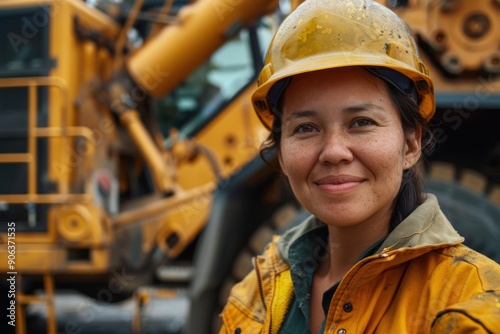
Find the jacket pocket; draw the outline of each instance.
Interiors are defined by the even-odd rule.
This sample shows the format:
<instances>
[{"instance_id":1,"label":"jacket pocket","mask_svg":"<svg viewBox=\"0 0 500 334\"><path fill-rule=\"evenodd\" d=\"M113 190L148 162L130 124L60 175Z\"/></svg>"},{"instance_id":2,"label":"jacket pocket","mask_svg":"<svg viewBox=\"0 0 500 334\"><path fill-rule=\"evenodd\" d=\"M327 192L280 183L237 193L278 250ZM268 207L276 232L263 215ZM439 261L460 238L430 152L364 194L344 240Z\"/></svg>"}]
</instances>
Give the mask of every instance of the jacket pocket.
<instances>
[{"instance_id":1,"label":"jacket pocket","mask_svg":"<svg viewBox=\"0 0 500 334\"><path fill-rule=\"evenodd\" d=\"M221 315L223 323L222 327L219 334L254 334L263 333L263 329L264 325L261 320L256 317L251 310L243 310L238 307L232 303L230 301L225 307Z\"/></svg>"}]
</instances>

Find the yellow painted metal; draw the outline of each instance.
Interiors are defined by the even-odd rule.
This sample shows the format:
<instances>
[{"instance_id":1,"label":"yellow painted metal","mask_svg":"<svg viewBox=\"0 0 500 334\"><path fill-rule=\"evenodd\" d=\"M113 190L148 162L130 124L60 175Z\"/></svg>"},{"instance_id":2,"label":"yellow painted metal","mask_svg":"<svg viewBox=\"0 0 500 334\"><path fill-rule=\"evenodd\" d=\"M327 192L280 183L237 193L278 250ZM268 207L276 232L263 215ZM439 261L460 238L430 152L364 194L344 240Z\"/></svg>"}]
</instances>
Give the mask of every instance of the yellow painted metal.
<instances>
[{"instance_id":1,"label":"yellow painted metal","mask_svg":"<svg viewBox=\"0 0 500 334\"><path fill-rule=\"evenodd\" d=\"M8 162L15 163L25 162L28 163L32 161L32 155L29 153L5 153L0 155L0 162L4 163Z\"/></svg>"},{"instance_id":2,"label":"yellow painted metal","mask_svg":"<svg viewBox=\"0 0 500 334\"><path fill-rule=\"evenodd\" d=\"M54 285L54 277L50 274L43 274L44 296L36 295L27 295L22 290L22 284L23 276L19 275L16 277L19 289L16 295L16 316L18 317L16 325L16 334L22 334L26 333L26 325L25 321L26 317L25 310L25 306L36 303L41 303L46 305L47 313L47 322L46 324L47 334L57 334L57 324L55 315L54 292L55 294Z\"/></svg>"},{"instance_id":3,"label":"yellow painted metal","mask_svg":"<svg viewBox=\"0 0 500 334\"><path fill-rule=\"evenodd\" d=\"M115 43L124 32L114 21L78 0L7 0L0 2L0 9L45 4L52 9L49 31L49 57L54 63L47 77L12 78L0 79L0 87L24 87L28 90L29 149L27 153L0 154L0 163L21 162L28 164L29 191L25 194L0 195L0 200L13 205L27 203L49 205L46 232L16 233L16 270L23 275L51 275L58 273L76 276L106 274L119 260L113 251L120 233L129 227L139 228L141 233L141 251L147 252L158 246L168 256L174 258L183 252L201 232L207 221L214 193L234 173L257 155L260 141L267 133L251 109L249 98L254 87L250 87L189 142L179 142L173 149L176 153L170 156L158 145L159 141L143 123L142 115L133 109L117 115L121 125L115 122L108 107L98 99L105 82L113 76L115 67L122 61L104 46L92 40L78 37L74 32L77 28L100 37L100 41ZM185 9L178 22L161 31L132 56L127 64L136 83L153 95L164 94L173 88L243 25L275 7L278 0L243 1L230 3L202 0ZM112 214L98 204L99 186L93 177L97 170L106 169L117 180L120 176L118 156L122 151L132 152L134 163L146 161L160 191L175 191L170 198L157 193L123 203L116 214ZM54 190L44 193L37 189L37 171L42 165L37 158L37 143L41 138L47 142L48 181L55 184ZM46 87L49 113L47 126L39 127L37 121L40 87ZM0 232L0 270L6 271L7 253L4 248L6 236ZM190 52L193 38L204 44L205 51L198 53ZM196 30L205 24L210 24L211 33L200 39ZM163 80L163 67L167 63L174 71ZM84 251L84 259L72 260L73 251ZM174 232L178 239L173 245L165 242ZM37 302L33 296L23 296L25 303ZM50 284L45 284L46 294L53 294ZM49 322L55 322L55 314L49 311ZM23 314L18 313L22 324L17 328L24 329ZM166 165L177 163L175 172ZM166 41L175 48L165 48ZM166 0L166 9L173 2ZM121 50L119 42L114 50Z\"/></svg>"},{"instance_id":4,"label":"yellow painted metal","mask_svg":"<svg viewBox=\"0 0 500 334\"><path fill-rule=\"evenodd\" d=\"M180 205L189 205L200 193L200 189L204 188L211 192L216 186L213 184L208 184L202 187L185 191L176 192L175 196L167 198L162 198L159 196L146 197L143 201L139 202L134 208L129 208L125 211L113 219L113 224L118 228L125 227L145 217L162 217L169 211Z\"/></svg>"},{"instance_id":5,"label":"yellow painted metal","mask_svg":"<svg viewBox=\"0 0 500 334\"><path fill-rule=\"evenodd\" d=\"M162 96L169 92L183 80L195 69L201 64L240 27L260 16L265 14L276 8L279 0L225 1L200 0L182 9L178 16L178 22L168 26L146 43L146 45L135 52L127 62L127 68L137 85L147 91L154 96ZM196 52L192 51L192 43L196 43ZM208 32L203 36L199 36L200 31Z\"/></svg>"},{"instance_id":6,"label":"yellow painted metal","mask_svg":"<svg viewBox=\"0 0 500 334\"><path fill-rule=\"evenodd\" d=\"M303 2L305 1L303 0L290 0L291 5L291 9L294 10Z\"/></svg>"},{"instance_id":7,"label":"yellow painted metal","mask_svg":"<svg viewBox=\"0 0 500 334\"><path fill-rule=\"evenodd\" d=\"M193 139L197 142L211 148L210 152L218 163L221 175L227 178L244 165L259 154L260 143L267 137L269 131L262 126L251 106L250 97L256 86L251 85L214 118L209 125L203 128ZM200 155L196 160L179 164L177 171L177 178L180 185L183 189L192 189L211 182L220 182L219 186L224 186L225 180L217 180L213 169L205 156Z\"/></svg>"},{"instance_id":8,"label":"yellow painted metal","mask_svg":"<svg viewBox=\"0 0 500 334\"><path fill-rule=\"evenodd\" d=\"M36 88L41 87L48 87L51 92L60 92L57 104L52 104L53 111L51 115L63 114L67 111L69 106L68 95L68 87L64 79L57 77L30 77L28 78L22 78L0 79L0 88L15 87L19 88L26 87L28 90L28 143L28 153L31 157L28 172L28 193L33 196L36 192L35 187L36 181L35 179L37 162L36 161L36 150L37 122L36 118L37 102L37 97ZM58 187L61 193L68 193L69 177L54 178L54 182L58 182ZM53 164L62 164L61 159L53 159ZM62 132L58 141L65 139L66 133ZM4 157L0 154L0 163L5 162ZM60 146L60 142L54 141L54 145Z\"/></svg>"},{"instance_id":9,"label":"yellow painted metal","mask_svg":"<svg viewBox=\"0 0 500 334\"><path fill-rule=\"evenodd\" d=\"M37 127L37 94L36 85L31 84L28 88L28 150L28 154L33 157L28 165L28 194L34 194L37 192L36 183L37 159L35 158L37 153L37 145L36 138L34 135L35 128Z\"/></svg>"},{"instance_id":10,"label":"yellow painted metal","mask_svg":"<svg viewBox=\"0 0 500 334\"><path fill-rule=\"evenodd\" d=\"M48 128L33 128L33 138L50 137L49 158L51 162L50 176L58 185L56 194L1 195L0 199L12 203L22 203L26 201L39 204L50 203L71 207L91 204L94 195L89 187L81 194L72 193L71 186L82 172L90 172L95 165L67 161L71 156L67 151L75 137L82 137L90 144L84 160L94 161L94 154L106 146L98 146L89 127L96 126L97 121L90 122L88 127L78 126L77 110L68 102L74 100L83 83L97 77L100 81L110 77L109 65L114 60L107 51L91 42L78 40L69 33L74 27L74 21L67 18L77 15L79 24L108 38L117 37L119 32L115 24L90 11L74 1L61 1L56 4L48 1L51 6L57 6L57 15L54 16L51 31L65 31L64 39L51 34L51 55L58 65L51 71L51 78L8 79L4 85L30 86L28 84L58 83L59 91L51 90L49 96L51 115ZM145 236L144 244L149 248L153 244L165 245L165 240L157 236L161 235L168 237L170 231L174 231L181 237L173 250L164 247L165 252L171 256L176 256L197 236L205 224L216 184L245 164L258 153L259 142L266 134L250 107L248 100L252 86L239 99L235 101L195 138L195 142L203 142L207 148L193 161L180 162L176 175L179 182L176 195L169 198L158 198L131 210L124 209L121 213L109 221L116 228L131 224L142 223ZM46 242L50 245L39 245L42 254L46 251L61 259L65 259L67 245L56 245L60 238L81 247L89 243L93 232L100 236L93 241L106 242L105 229L96 227L110 218L90 218L84 214L72 213L55 207L50 210L49 232L45 235L36 233L18 238L32 245ZM143 126L137 113L133 111L121 114L122 122L137 145L160 184L160 189L173 189L169 179L171 172L165 168L165 161L149 134ZM33 255L22 267L26 268L33 266L34 270L90 270L90 263L76 269L74 264L60 266ZM228 12L223 3L221 7L213 7L218 22L227 23L235 19L236 11ZM253 13L245 13L242 19L267 11L274 5L259 7L252 5ZM214 170L206 154L212 155L221 170ZM3 158L22 160L29 156L3 156ZM216 47L226 39L217 39ZM30 249L25 249L20 254L28 254ZM100 263L106 264L105 258L99 258ZM91 109L86 107L85 112L92 113ZM190 68L194 68L194 64L185 64ZM36 105L33 101L32 110L36 110ZM82 222L89 220L86 225Z\"/></svg>"},{"instance_id":11,"label":"yellow painted metal","mask_svg":"<svg viewBox=\"0 0 500 334\"><path fill-rule=\"evenodd\" d=\"M110 267L112 263L110 260L110 251L108 247L99 246L88 248L90 257L88 261L73 261L69 260L69 254L68 250L78 249L78 247L69 247L70 243L65 247L60 247L62 245L54 242L40 243L22 243L16 239L16 271L20 274L64 273L67 274L102 274L109 273ZM0 258L3 262L0 265L0 270L5 273L9 271L7 264L7 254L3 249L0 252Z\"/></svg>"},{"instance_id":12,"label":"yellow painted metal","mask_svg":"<svg viewBox=\"0 0 500 334\"><path fill-rule=\"evenodd\" d=\"M163 5L161 9L158 13L160 17L165 17L169 14L171 10L175 0L164 0L164 1ZM164 25L157 23L152 28L150 34L150 36L155 36L161 29Z\"/></svg>"},{"instance_id":13,"label":"yellow painted metal","mask_svg":"<svg viewBox=\"0 0 500 334\"><path fill-rule=\"evenodd\" d=\"M173 173L168 167L164 159L162 159L162 153L155 144L141 121L138 112L134 110L127 110L119 114L120 121L127 130L150 168L154 176L154 180L159 191L164 194L171 194L174 190L172 179Z\"/></svg>"},{"instance_id":14,"label":"yellow painted metal","mask_svg":"<svg viewBox=\"0 0 500 334\"><path fill-rule=\"evenodd\" d=\"M188 202L177 206L165 217L163 225L156 235L156 241L161 250L167 255L172 258L177 257L198 235L205 225L210 211L210 206L212 202L213 190L207 187L207 192L205 193L198 191L198 194ZM176 242L170 246L168 240L172 237Z\"/></svg>"},{"instance_id":15,"label":"yellow painted metal","mask_svg":"<svg viewBox=\"0 0 500 334\"><path fill-rule=\"evenodd\" d=\"M75 108L73 102L82 85L82 81L109 77L111 60L108 52L96 46L94 42L83 42L75 33L75 21L82 27L112 41L117 35L119 31L118 25L104 14L90 8L81 1L74 0L32 1L0 1L0 9L46 6L50 8L50 41L49 58L55 61L48 77L0 78L0 88L15 87L20 88L25 87L28 92L28 153L0 155L0 163L19 162L26 162L28 166L28 192L24 194L15 194L1 195L0 200L10 204L50 204L55 206L49 209L48 227L46 232L20 233L16 234L17 250L16 269L20 272L34 272L39 273L59 271L66 272L103 272L109 268L109 249L101 249L103 243L109 243L109 219L92 207L90 219L85 221L88 226L88 239L77 242L77 247L95 247L89 250L90 260L86 263L68 263L68 247L76 247L68 243L60 243L65 239L74 243L78 235L75 229L68 228L68 223L57 226L57 221L71 221L71 215L59 214L59 207L91 205L93 198L93 190L88 185L88 180L83 179L82 187L74 188L78 177L89 178L92 165L88 161L93 161L96 147L95 132L88 127L77 126ZM36 174L39 164L37 160L37 140L41 138L46 138L48 146L48 176L50 181L56 184L55 193L38 193ZM47 87L49 116L47 127L37 127L38 93L39 87ZM74 144L77 140L85 142L85 152L75 159ZM2 246L0 253L2 264L6 264L6 254ZM2 243L6 242L3 233L0 237Z\"/></svg>"},{"instance_id":16,"label":"yellow painted metal","mask_svg":"<svg viewBox=\"0 0 500 334\"><path fill-rule=\"evenodd\" d=\"M101 209L93 204L81 205L74 205L55 206L52 211L54 228L57 229L59 237L65 239L60 241L69 241L72 246L85 247L97 247L108 246L113 236L109 234L109 230L106 225L105 214Z\"/></svg>"},{"instance_id":17,"label":"yellow painted metal","mask_svg":"<svg viewBox=\"0 0 500 334\"><path fill-rule=\"evenodd\" d=\"M91 196L84 194L34 194L32 195L0 195L0 201L3 201L14 204L33 203L39 204L48 203L56 203L60 204L71 203L87 203L91 201Z\"/></svg>"},{"instance_id":18,"label":"yellow painted metal","mask_svg":"<svg viewBox=\"0 0 500 334\"><path fill-rule=\"evenodd\" d=\"M144 0L138 0L134 2L133 6L128 15L125 23L121 29L120 33L115 44L114 53L115 51L115 56L114 67L116 71L122 68L124 64L124 51L125 45L127 41L130 30L133 26L138 15L143 5Z\"/></svg>"},{"instance_id":19,"label":"yellow painted metal","mask_svg":"<svg viewBox=\"0 0 500 334\"><path fill-rule=\"evenodd\" d=\"M488 75L485 79L478 75L474 80L457 80L453 77L462 73L476 73L484 71L492 73L500 73L500 53L499 49L500 41L500 7L497 1L445 1L421 0L419 1L410 1L410 6L406 7L394 8L395 12L406 22L414 35L428 46L437 59L429 59L425 53L421 54L425 63L429 65L430 74L438 91L442 93L451 93L474 92L476 98L491 94L500 91L500 76ZM448 71L452 74L446 77L441 69L434 65L436 61ZM388 0L378 0L383 4L387 4Z\"/></svg>"},{"instance_id":20,"label":"yellow painted metal","mask_svg":"<svg viewBox=\"0 0 500 334\"><path fill-rule=\"evenodd\" d=\"M82 205L77 205L69 206L69 205L61 208L58 213L56 227L59 235L66 240L74 242L79 242L88 241L92 232L91 230L95 222L92 215L86 207Z\"/></svg>"}]
</instances>

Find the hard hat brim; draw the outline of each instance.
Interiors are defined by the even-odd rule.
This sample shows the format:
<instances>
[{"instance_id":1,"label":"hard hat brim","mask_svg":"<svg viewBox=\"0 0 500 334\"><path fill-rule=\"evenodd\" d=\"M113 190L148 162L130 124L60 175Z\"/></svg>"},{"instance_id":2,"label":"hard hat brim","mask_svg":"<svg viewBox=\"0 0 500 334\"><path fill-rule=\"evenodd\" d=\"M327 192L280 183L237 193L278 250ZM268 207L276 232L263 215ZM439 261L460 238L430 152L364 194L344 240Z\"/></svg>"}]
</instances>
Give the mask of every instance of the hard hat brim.
<instances>
[{"instance_id":1,"label":"hard hat brim","mask_svg":"<svg viewBox=\"0 0 500 334\"><path fill-rule=\"evenodd\" d=\"M433 84L430 77L409 67L407 64L388 57L383 57L377 54L371 53L336 52L333 54L325 54L307 57L287 63L281 71L274 72L270 62L262 71L258 82L264 83L256 89L252 97L253 104L261 120L268 129L271 129L274 115L271 109L277 107L271 105L268 96L271 87L281 80L303 73L343 67L380 67L389 68L401 73L413 81L420 99L419 109L423 117L427 120L431 119L435 111L435 102L433 98Z\"/></svg>"}]
</instances>

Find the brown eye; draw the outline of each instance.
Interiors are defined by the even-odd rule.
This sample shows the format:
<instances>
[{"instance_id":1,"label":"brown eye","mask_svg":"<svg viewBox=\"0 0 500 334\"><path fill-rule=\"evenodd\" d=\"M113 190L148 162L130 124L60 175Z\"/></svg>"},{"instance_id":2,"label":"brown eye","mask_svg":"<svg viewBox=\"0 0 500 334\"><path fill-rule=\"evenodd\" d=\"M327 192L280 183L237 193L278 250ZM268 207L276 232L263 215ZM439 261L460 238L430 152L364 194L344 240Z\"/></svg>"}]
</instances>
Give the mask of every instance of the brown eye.
<instances>
[{"instance_id":1,"label":"brown eye","mask_svg":"<svg viewBox=\"0 0 500 334\"><path fill-rule=\"evenodd\" d=\"M365 126L372 125L375 123L369 119L363 118L362 119L358 119L353 122L352 127L360 127Z\"/></svg>"},{"instance_id":2,"label":"brown eye","mask_svg":"<svg viewBox=\"0 0 500 334\"><path fill-rule=\"evenodd\" d=\"M297 127L295 132L300 133L305 133L314 131L315 129L312 125L308 124L303 124Z\"/></svg>"}]
</instances>

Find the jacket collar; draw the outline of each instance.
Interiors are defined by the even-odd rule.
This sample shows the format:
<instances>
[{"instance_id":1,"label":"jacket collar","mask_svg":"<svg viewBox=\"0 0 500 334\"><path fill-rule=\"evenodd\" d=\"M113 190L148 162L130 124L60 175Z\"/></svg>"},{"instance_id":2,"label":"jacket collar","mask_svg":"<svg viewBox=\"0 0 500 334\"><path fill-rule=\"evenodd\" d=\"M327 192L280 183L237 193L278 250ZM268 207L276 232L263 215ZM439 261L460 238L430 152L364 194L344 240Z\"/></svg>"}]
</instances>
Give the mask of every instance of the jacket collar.
<instances>
[{"instance_id":1,"label":"jacket collar","mask_svg":"<svg viewBox=\"0 0 500 334\"><path fill-rule=\"evenodd\" d=\"M419 206L390 233L384 242L377 251L376 254L402 248L417 248L429 246L448 245L457 244L463 242L464 238L456 231L440 209L437 199L433 194L427 194L425 201ZM325 224L312 215L302 223L286 232L279 240L278 247L281 256L288 264L288 252L291 244L303 235L321 227L325 226Z\"/></svg>"},{"instance_id":2,"label":"jacket collar","mask_svg":"<svg viewBox=\"0 0 500 334\"><path fill-rule=\"evenodd\" d=\"M427 194L426 200L418 207L391 232L379 249L377 253L404 248L415 248L428 246L457 244L463 242L464 238L455 230L440 208L436 197L432 194Z\"/></svg>"}]
</instances>

